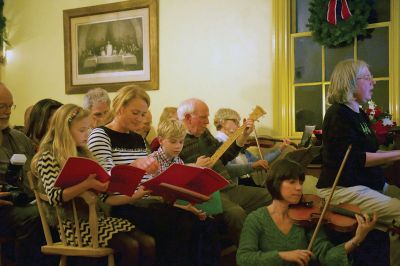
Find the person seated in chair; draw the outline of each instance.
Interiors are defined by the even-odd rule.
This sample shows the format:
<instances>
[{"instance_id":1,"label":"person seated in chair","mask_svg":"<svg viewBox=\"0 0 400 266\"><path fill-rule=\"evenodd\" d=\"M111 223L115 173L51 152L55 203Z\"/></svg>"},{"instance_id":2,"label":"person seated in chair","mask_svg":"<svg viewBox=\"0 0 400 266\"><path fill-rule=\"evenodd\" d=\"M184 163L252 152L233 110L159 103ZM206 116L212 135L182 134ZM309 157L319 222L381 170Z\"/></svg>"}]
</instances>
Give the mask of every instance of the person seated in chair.
<instances>
[{"instance_id":1,"label":"person seated in chair","mask_svg":"<svg viewBox=\"0 0 400 266\"><path fill-rule=\"evenodd\" d=\"M34 199L32 191L30 190L27 178L27 174L30 168L30 162L35 152L34 148L30 140L21 132L14 129L10 128L9 123L10 116L15 107L12 94L5 84L0 83L0 152L0 178L3 195L0 208L0 235L11 237L16 239L16 261L17 265L42 265L45 259L40 250L41 245L45 244L38 211L35 205L29 203ZM11 165L10 160L14 154L24 155L27 161L22 165ZM12 191L11 195L7 193Z\"/></svg>"}]
</instances>

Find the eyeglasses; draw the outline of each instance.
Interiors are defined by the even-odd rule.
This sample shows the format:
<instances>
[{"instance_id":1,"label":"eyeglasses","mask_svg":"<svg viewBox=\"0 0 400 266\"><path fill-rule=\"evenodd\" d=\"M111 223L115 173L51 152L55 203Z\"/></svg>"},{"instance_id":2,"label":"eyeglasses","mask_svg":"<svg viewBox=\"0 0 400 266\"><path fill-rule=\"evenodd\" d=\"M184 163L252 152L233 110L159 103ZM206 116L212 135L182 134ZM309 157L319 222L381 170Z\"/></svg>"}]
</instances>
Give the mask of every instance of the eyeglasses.
<instances>
[{"instance_id":1,"label":"eyeglasses","mask_svg":"<svg viewBox=\"0 0 400 266\"><path fill-rule=\"evenodd\" d=\"M357 80L362 79L370 81L372 81L374 77L372 76L374 75L366 75L362 77L358 77Z\"/></svg>"},{"instance_id":2,"label":"eyeglasses","mask_svg":"<svg viewBox=\"0 0 400 266\"><path fill-rule=\"evenodd\" d=\"M0 104L0 111L13 110L15 110L16 106L15 104L7 105L9 104Z\"/></svg>"}]
</instances>

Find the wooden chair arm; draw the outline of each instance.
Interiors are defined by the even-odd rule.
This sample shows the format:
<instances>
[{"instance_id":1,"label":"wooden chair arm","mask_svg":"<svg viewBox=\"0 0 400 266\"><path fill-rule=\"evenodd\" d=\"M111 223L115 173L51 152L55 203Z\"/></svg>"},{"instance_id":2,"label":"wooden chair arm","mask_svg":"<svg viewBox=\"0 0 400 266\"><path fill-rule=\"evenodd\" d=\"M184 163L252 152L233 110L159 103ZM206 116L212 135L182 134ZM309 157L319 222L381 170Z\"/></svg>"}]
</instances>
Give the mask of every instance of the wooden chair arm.
<instances>
[{"instance_id":1,"label":"wooden chair arm","mask_svg":"<svg viewBox=\"0 0 400 266\"><path fill-rule=\"evenodd\" d=\"M81 198L88 204L89 208L89 225L92 235L92 243L94 248L98 248L99 247L98 242L98 222L97 211L96 207L98 198L96 194L94 192L90 191L86 191L77 196Z\"/></svg>"}]
</instances>

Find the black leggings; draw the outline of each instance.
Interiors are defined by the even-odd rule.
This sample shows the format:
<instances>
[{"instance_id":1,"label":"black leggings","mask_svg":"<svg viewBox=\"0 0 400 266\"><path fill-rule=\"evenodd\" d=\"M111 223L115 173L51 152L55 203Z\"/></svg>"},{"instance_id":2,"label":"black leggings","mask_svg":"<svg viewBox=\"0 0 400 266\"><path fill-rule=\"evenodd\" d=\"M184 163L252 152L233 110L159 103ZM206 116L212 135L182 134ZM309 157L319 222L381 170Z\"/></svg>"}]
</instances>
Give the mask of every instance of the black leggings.
<instances>
[{"instance_id":1,"label":"black leggings","mask_svg":"<svg viewBox=\"0 0 400 266\"><path fill-rule=\"evenodd\" d=\"M138 265L149 266L154 265L155 261L155 243L154 239L150 236L143 233L137 230L129 232L123 232L115 234L109 242L108 245L109 247L114 249L115 253L119 253L120 263L121 266L127 266Z\"/></svg>"}]
</instances>

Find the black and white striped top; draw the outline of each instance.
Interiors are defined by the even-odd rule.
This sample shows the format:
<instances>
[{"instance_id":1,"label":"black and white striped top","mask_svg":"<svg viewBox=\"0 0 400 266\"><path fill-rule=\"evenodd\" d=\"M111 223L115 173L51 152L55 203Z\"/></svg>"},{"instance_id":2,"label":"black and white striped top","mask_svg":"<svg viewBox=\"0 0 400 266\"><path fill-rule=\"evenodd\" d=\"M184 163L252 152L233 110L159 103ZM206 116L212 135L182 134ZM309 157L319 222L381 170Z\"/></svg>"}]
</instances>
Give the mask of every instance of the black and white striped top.
<instances>
[{"instance_id":1,"label":"black and white striped top","mask_svg":"<svg viewBox=\"0 0 400 266\"><path fill-rule=\"evenodd\" d=\"M130 133L123 133L115 131L106 127L94 128L89 136L88 141L88 147L99 163L106 171L110 171L112 167L116 165L129 164L136 159L146 157L147 155L146 146L143 138L138 134L132 132Z\"/></svg>"}]
</instances>

